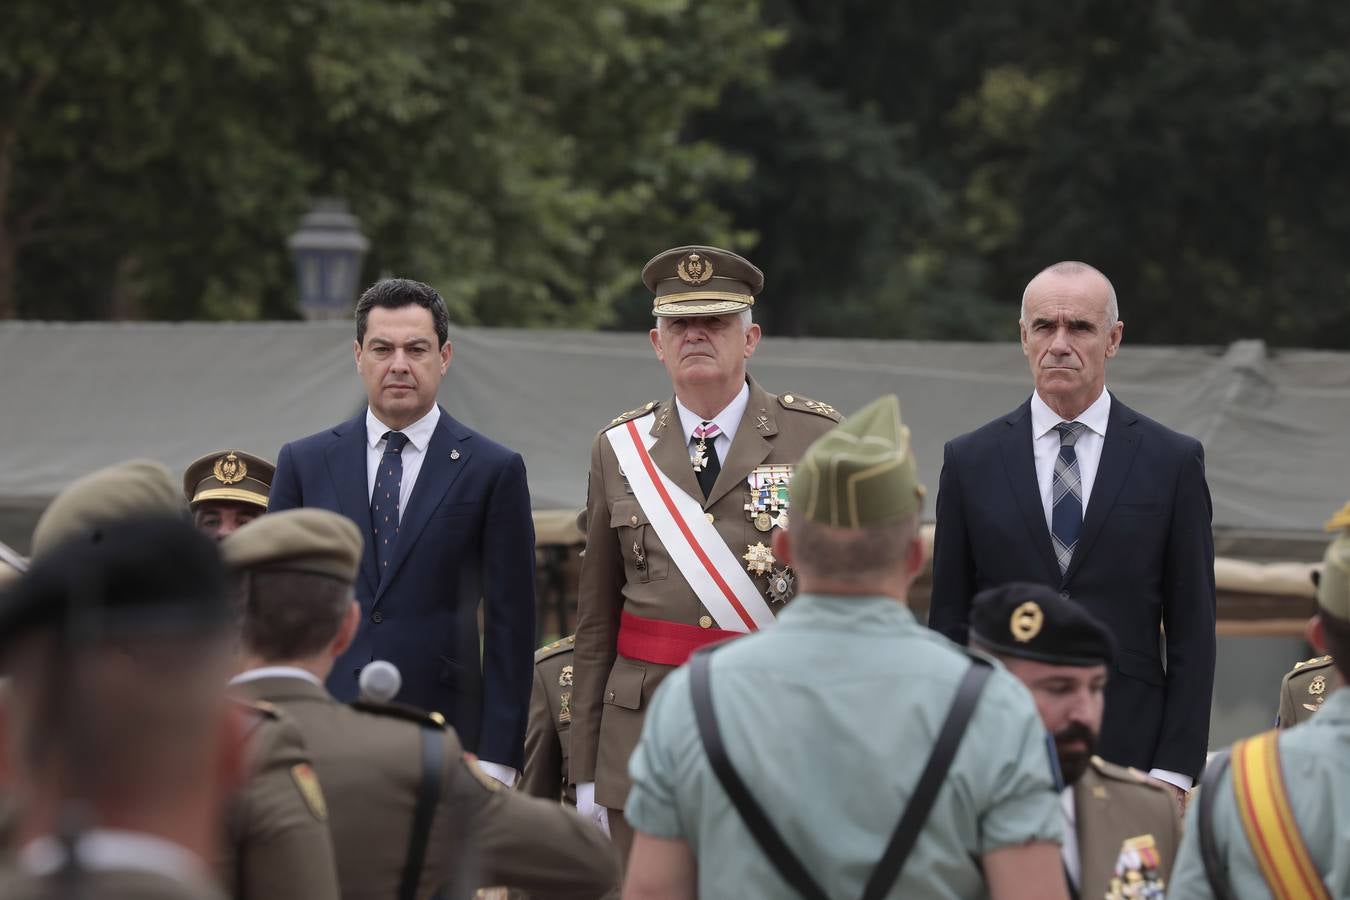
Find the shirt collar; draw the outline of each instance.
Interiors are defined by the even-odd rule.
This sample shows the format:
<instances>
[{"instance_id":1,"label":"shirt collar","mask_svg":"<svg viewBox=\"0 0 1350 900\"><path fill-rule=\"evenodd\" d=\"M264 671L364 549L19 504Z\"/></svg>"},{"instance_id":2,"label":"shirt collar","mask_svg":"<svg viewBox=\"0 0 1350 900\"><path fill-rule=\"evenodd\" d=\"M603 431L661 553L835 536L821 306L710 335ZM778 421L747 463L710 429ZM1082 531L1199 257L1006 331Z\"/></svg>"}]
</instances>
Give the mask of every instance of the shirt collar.
<instances>
[{"instance_id":1,"label":"shirt collar","mask_svg":"<svg viewBox=\"0 0 1350 900\"><path fill-rule=\"evenodd\" d=\"M733 440L737 429L748 405L749 395L748 383L743 383L740 390L727 406L710 419L706 420L717 425L722 433L726 434L729 440ZM693 430L705 420L682 404L677 394L675 401L687 444L693 441Z\"/></svg>"},{"instance_id":2,"label":"shirt collar","mask_svg":"<svg viewBox=\"0 0 1350 900\"><path fill-rule=\"evenodd\" d=\"M850 627L872 628L919 627L911 610L893 597L881 595L842 595L803 593L786 606L778 615L778 622L805 626L813 628L832 625L843 625Z\"/></svg>"},{"instance_id":3,"label":"shirt collar","mask_svg":"<svg viewBox=\"0 0 1350 900\"><path fill-rule=\"evenodd\" d=\"M206 883L210 876L204 862L185 847L160 837L140 832L112 829L94 829L80 835L76 844L76 853L82 868L93 872L135 870L152 872L190 883ZM26 844L20 852L19 861L23 868L33 876L42 877L53 874L63 866L67 857L66 847L53 836L42 836Z\"/></svg>"},{"instance_id":4,"label":"shirt collar","mask_svg":"<svg viewBox=\"0 0 1350 900\"><path fill-rule=\"evenodd\" d=\"M393 430L398 430L408 437L411 444L419 451L424 452L433 434L440 415L439 404L433 404L431 410L419 420L402 429L393 429L381 422L368 406L366 417L366 426L369 447L373 449L379 444L386 432Z\"/></svg>"},{"instance_id":5,"label":"shirt collar","mask_svg":"<svg viewBox=\"0 0 1350 900\"><path fill-rule=\"evenodd\" d=\"M1105 436L1109 415L1111 399L1108 391L1104 387L1097 399L1073 421L1081 422L1099 436ZM1037 439L1046 435L1058 424L1065 421L1043 401L1038 392L1033 392L1030 403L1031 418L1033 439Z\"/></svg>"},{"instance_id":6,"label":"shirt collar","mask_svg":"<svg viewBox=\"0 0 1350 900\"><path fill-rule=\"evenodd\" d=\"M229 680L229 685L236 685L268 678L296 678L304 680L322 688L325 684L316 676L307 670L293 666L275 665L255 668L239 673Z\"/></svg>"}]
</instances>

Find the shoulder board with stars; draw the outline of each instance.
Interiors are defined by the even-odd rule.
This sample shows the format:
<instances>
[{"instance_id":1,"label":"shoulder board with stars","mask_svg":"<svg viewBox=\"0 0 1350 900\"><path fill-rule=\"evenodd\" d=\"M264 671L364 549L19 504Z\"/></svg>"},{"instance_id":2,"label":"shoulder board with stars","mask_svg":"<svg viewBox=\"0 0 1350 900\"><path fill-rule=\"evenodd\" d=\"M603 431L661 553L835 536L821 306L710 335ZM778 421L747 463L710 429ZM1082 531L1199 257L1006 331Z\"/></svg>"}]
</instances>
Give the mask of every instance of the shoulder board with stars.
<instances>
[{"instance_id":1,"label":"shoulder board with stars","mask_svg":"<svg viewBox=\"0 0 1350 900\"><path fill-rule=\"evenodd\" d=\"M653 410L657 404L653 401L622 414L612 419L608 425L602 430L607 430L617 425L632 419L636 418Z\"/></svg>"},{"instance_id":2,"label":"shoulder board with stars","mask_svg":"<svg viewBox=\"0 0 1350 900\"><path fill-rule=\"evenodd\" d=\"M1295 671L1309 667L1323 667L1332 663L1332 657L1329 655L1309 659L1295 663L1294 668Z\"/></svg>"},{"instance_id":3,"label":"shoulder board with stars","mask_svg":"<svg viewBox=\"0 0 1350 900\"><path fill-rule=\"evenodd\" d=\"M788 393L779 396L779 402L785 408L804 412L808 412L825 417L833 421L838 422L842 420L842 415L833 407L828 404L807 398L797 394Z\"/></svg>"},{"instance_id":4,"label":"shoulder board with stars","mask_svg":"<svg viewBox=\"0 0 1350 900\"><path fill-rule=\"evenodd\" d=\"M382 703L358 700L348 704L353 708L367 713L406 720L422 726L439 730L444 730L446 726L444 717L438 712L431 712L406 704L388 702Z\"/></svg>"},{"instance_id":5,"label":"shoulder board with stars","mask_svg":"<svg viewBox=\"0 0 1350 900\"><path fill-rule=\"evenodd\" d=\"M549 658L574 649L575 641L575 635L569 635L559 640L548 644L538 649L535 653L534 659L536 664Z\"/></svg>"},{"instance_id":6,"label":"shoulder board with stars","mask_svg":"<svg viewBox=\"0 0 1350 900\"><path fill-rule=\"evenodd\" d=\"M1145 773L1133 767L1124 767L1107 761L1094 754L1090 759L1092 767L1103 777L1131 784L1136 784L1155 789L1162 790L1159 786L1153 783Z\"/></svg>"}]
</instances>

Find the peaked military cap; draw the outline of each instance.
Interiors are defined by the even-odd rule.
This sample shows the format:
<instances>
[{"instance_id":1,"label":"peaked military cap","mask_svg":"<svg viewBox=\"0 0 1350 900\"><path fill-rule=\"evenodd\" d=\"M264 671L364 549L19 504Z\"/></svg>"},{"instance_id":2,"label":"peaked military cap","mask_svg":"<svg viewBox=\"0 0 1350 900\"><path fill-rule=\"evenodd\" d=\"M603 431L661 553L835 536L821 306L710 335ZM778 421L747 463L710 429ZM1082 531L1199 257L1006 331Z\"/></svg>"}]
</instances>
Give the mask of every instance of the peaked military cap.
<instances>
[{"instance_id":1,"label":"peaked military cap","mask_svg":"<svg viewBox=\"0 0 1350 900\"><path fill-rule=\"evenodd\" d=\"M301 572L328 576L350 584L355 582L363 551L363 539L357 526L344 516L330 511L314 508L302 508L273 513L256 519L227 536L220 544L227 564L234 570L268 570Z\"/></svg>"},{"instance_id":2,"label":"peaked military cap","mask_svg":"<svg viewBox=\"0 0 1350 900\"><path fill-rule=\"evenodd\" d=\"M1078 604L1045 585L1014 582L979 592L973 597L969 634L971 644L999 654L1019 657L1056 665L1073 666L1093 666L1112 663L1115 655L1114 641L1107 628Z\"/></svg>"},{"instance_id":3,"label":"peaked military cap","mask_svg":"<svg viewBox=\"0 0 1350 900\"><path fill-rule=\"evenodd\" d=\"M32 553L36 558L71 536L89 532L107 522L132 516L154 513L182 516L185 511L172 475L161 463L145 459L137 459L108 466L77 479L60 492L40 517L33 534Z\"/></svg>"},{"instance_id":4,"label":"peaked military cap","mask_svg":"<svg viewBox=\"0 0 1350 900\"><path fill-rule=\"evenodd\" d=\"M183 481L183 495L194 511L200 503L208 501L230 501L256 505L266 510L268 506L271 482L275 473L275 465L262 458L240 450L220 450L197 459L186 468Z\"/></svg>"},{"instance_id":5,"label":"peaked military cap","mask_svg":"<svg viewBox=\"0 0 1350 900\"><path fill-rule=\"evenodd\" d=\"M763 272L738 254L710 246L691 245L670 249L658 254L645 265L642 271L643 282L655 295L653 314L659 317L724 315L738 312L751 307L764 284Z\"/></svg>"},{"instance_id":6,"label":"peaked military cap","mask_svg":"<svg viewBox=\"0 0 1350 900\"><path fill-rule=\"evenodd\" d=\"M1319 609L1342 620L1350 620L1350 522L1331 542L1324 553L1322 570L1317 586L1316 595Z\"/></svg>"},{"instance_id":7,"label":"peaked military cap","mask_svg":"<svg viewBox=\"0 0 1350 900\"><path fill-rule=\"evenodd\" d=\"M910 444L910 430L901 421L899 401L895 395L885 395L871 403L816 440L804 454L795 471L789 489L794 518L800 515L820 524L855 529L898 522L919 510L925 491L917 479L917 468Z\"/></svg>"}]
</instances>

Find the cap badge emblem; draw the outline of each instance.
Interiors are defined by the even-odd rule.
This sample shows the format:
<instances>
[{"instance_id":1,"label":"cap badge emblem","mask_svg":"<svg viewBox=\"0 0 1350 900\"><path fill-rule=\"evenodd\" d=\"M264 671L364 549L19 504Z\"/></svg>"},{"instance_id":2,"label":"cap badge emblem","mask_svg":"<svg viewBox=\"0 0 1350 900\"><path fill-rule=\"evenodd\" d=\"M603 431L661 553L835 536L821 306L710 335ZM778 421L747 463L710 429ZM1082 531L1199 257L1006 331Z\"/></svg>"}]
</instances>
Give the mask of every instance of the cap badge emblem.
<instances>
[{"instance_id":1,"label":"cap badge emblem","mask_svg":"<svg viewBox=\"0 0 1350 900\"><path fill-rule=\"evenodd\" d=\"M247 474L247 466L243 460L238 458L234 451L216 460L213 469L214 477L223 484L229 485L241 482Z\"/></svg>"},{"instance_id":2,"label":"cap badge emblem","mask_svg":"<svg viewBox=\"0 0 1350 900\"><path fill-rule=\"evenodd\" d=\"M1039 634L1043 625L1044 615L1039 605L1032 601L1027 601L1018 606L1014 611L1010 620L1010 628L1013 638L1020 643L1027 643Z\"/></svg>"},{"instance_id":3,"label":"cap badge emblem","mask_svg":"<svg viewBox=\"0 0 1350 900\"><path fill-rule=\"evenodd\" d=\"M702 285L713 277L713 266L711 261L698 252L691 252L681 259L677 265L677 274L681 281L691 285Z\"/></svg>"}]
</instances>

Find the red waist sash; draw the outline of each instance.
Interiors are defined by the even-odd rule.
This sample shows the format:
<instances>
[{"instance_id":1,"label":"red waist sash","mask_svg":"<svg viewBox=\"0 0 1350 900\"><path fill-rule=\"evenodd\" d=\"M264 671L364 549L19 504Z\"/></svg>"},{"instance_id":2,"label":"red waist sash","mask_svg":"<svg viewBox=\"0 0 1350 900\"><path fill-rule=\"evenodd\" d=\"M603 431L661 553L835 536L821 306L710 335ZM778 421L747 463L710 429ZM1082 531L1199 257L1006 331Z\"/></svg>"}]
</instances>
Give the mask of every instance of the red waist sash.
<instances>
[{"instance_id":1,"label":"red waist sash","mask_svg":"<svg viewBox=\"0 0 1350 900\"><path fill-rule=\"evenodd\" d=\"M684 664L695 650L728 639L742 636L741 632L701 627L635 616L626 611L622 613L616 651L624 657L663 665L678 666Z\"/></svg>"}]
</instances>

